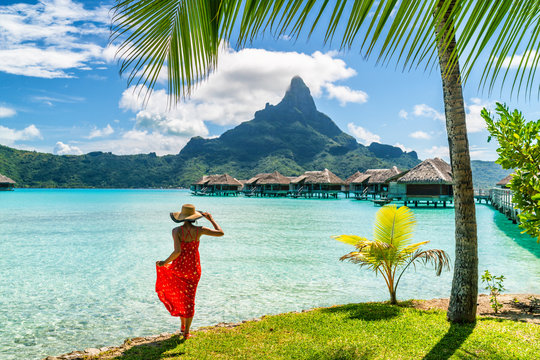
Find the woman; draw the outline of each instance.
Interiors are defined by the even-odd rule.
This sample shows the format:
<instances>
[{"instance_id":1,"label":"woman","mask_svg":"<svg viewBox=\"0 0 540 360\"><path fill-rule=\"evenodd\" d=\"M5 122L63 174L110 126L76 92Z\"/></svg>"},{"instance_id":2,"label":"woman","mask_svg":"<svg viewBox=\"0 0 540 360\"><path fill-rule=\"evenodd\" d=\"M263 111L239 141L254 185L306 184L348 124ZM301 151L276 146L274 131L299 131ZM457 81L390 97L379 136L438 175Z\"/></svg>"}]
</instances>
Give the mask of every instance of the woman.
<instances>
[{"instance_id":1,"label":"woman","mask_svg":"<svg viewBox=\"0 0 540 360\"><path fill-rule=\"evenodd\" d=\"M180 212L170 214L172 220L178 223L184 222L182 226L175 227L172 231L172 235L174 243L174 250L166 260L156 262L157 277L156 290L158 296L172 316L179 316L181 320L181 331L186 340L190 337L189 329L193 320L196 289L201 275L200 259L198 249L200 237L204 235L215 236L223 236L224 232L219 225L215 222L210 214L206 212L201 213L195 210L194 206L190 204L184 204ZM214 229L196 226L192 223L203 216L210 221Z\"/></svg>"}]
</instances>

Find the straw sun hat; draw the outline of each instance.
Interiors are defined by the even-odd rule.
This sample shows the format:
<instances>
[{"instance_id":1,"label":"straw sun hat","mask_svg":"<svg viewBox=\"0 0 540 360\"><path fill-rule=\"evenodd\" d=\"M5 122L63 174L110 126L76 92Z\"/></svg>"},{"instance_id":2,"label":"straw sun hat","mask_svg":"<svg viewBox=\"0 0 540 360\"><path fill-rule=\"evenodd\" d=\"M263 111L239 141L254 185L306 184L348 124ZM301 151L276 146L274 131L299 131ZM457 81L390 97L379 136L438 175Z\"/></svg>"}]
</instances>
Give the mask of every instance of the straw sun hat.
<instances>
[{"instance_id":1,"label":"straw sun hat","mask_svg":"<svg viewBox=\"0 0 540 360\"><path fill-rule=\"evenodd\" d=\"M190 221L194 221L204 216L199 212L195 210L195 206L191 204L184 204L180 212L172 212L171 211L170 216L173 221L178 223L182 222L186 220Z\"/></svg>"}]
</instances>

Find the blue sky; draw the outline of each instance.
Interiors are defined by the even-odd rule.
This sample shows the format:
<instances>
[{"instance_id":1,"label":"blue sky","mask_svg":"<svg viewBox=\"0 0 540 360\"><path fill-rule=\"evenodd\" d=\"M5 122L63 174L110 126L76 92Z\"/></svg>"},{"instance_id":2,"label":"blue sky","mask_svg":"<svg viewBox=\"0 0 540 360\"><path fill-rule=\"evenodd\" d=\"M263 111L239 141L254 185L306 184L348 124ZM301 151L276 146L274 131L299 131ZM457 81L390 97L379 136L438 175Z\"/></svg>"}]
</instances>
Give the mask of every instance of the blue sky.
<instances>
[{"instance_id":1,"label":"blue sky","mask_svg":"<svg viewBox=\"0 0 540 360\"><path fill-rule=\"evenodd\" d=\"M448 147L445 128L441 81L437 68L430 73L419 70L404 73L392 66L378 67L373 60L366 61L354 50L340 53L332 46L322 46L322 38L317 33L307 42L305 38L295 41L287 38L258 40L248 48L240 50L227 46L223 48L217 71L193 93L192 98L173 109L168 108L164 80L160 82L145 108L133 88L128 88L126 79L119 76L119 67L114 58L116 47L108 46L110 1L43 0L39 1L8 1L0 2L0 144L16 148L59 154L77 154L99 151L127 154L155 152L159 155L178 153L192 136L215 137L244 121L252 119L255 111L263 108L266 102L276 104L282 98L292 77L299 74L310 88L318 109L332 118L342 130L356 137L359 142L368 145L373 141L399 146L407 150L416 150L422 159L437 156L448 159ZM487 143L487 132L479 113L482 107L493 108L495 101L506 102L510 107L520 109L530 121L540 118L540 111L535 93L530 100L511 98L507 87L489 97L487 92L478 93L474 80L480 73L473 73L473 80L464 87L472 159L495 160L497 143Z\"/></svg>"}]
</instances>

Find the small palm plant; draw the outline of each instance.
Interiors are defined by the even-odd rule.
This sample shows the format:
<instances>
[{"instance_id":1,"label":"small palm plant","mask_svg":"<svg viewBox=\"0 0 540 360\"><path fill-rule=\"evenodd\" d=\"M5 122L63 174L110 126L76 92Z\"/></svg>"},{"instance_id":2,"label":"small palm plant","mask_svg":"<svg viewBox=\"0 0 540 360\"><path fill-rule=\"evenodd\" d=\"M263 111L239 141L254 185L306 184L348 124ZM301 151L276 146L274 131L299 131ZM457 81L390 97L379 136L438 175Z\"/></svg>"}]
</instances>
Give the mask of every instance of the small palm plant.
<instances>
[{"instance_id":1,"label":"small palm plant","mask_svg":"<svg viewBox=\"0 0 540 360\"><path fill-rule=\"evenodd\" d=\"M357 250L340 257L341 261L348 260L361 266L365 266L373 270L376 274L381 273L389 290L391 304L397 304L396 291L402 275L409 266L417 262L430 263L434 265L438 277L444 268L449 269L449 258L446 252L440 249L420 250L419 247L429 242L427 241L411 244L413 229L416 222L412 211L406 205L399 208L394 205L386 205L377 212L374 234L374 240L369 240L363 237L352 235L331 236L337 240L354 246Z\"/></svg>"}]
</instances>

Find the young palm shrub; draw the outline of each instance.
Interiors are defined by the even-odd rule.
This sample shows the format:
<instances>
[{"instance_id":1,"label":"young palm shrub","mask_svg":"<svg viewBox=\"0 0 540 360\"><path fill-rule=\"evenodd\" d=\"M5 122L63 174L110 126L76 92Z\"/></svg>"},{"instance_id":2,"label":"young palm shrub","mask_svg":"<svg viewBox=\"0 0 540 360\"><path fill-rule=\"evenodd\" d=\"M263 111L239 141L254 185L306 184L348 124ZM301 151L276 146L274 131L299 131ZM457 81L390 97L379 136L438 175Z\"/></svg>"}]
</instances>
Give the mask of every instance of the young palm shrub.
<instances>
[{"instance_id":1,"label":"young palm shrub","mask_svg":"<svg viewBox=\"0 0 540 360\"><path fill-rule=\"evenodd\" d=\"M383 276L389 291L391 304L397 304L396 292L402 275L409 266L418 262L433 264L438 277L444 268L449 269L449 258L446 252L440 249L420 250L420 246L430 242L426 241L412 244L413 228L416 222L412 211L406 205L399 208L394 205L388 205L383 207L377 212L374 233L374 240L354 235L344 235L332 236L333 239L352 245L357 249L339 258L342 261L347 260L368 268Z\"/></svg>"}]
</instances>

